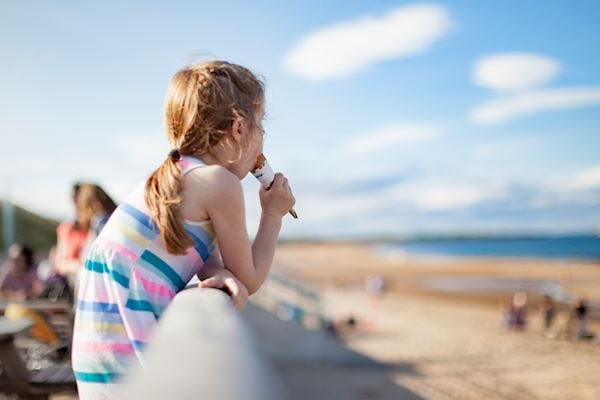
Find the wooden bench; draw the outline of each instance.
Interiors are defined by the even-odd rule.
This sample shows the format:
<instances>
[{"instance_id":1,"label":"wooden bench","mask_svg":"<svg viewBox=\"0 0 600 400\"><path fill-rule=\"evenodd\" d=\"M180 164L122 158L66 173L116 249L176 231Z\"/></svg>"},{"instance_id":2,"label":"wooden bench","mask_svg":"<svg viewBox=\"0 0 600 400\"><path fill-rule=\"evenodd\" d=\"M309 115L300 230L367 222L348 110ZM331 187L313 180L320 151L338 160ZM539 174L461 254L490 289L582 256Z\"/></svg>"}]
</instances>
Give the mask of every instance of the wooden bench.
<instances>
[{"instance_id":1,"label":"wooden bench","mask_svg":"<svg viewBox=\"0 0 600 400\"><path fill-rule=\"evenodd\" d=\"M47 399L50 394L65 391L76 392L75 379L70 364L66 363L60 364L32 372L28 371L25 361L21 357L14 343L14 339L16 335L25 331L32 326L32 322L27 319L12 320L0 316L0 367L2 371L0 375L0 392L16 394L19 398L28 399Z\"/></svg>"}]
</instances>

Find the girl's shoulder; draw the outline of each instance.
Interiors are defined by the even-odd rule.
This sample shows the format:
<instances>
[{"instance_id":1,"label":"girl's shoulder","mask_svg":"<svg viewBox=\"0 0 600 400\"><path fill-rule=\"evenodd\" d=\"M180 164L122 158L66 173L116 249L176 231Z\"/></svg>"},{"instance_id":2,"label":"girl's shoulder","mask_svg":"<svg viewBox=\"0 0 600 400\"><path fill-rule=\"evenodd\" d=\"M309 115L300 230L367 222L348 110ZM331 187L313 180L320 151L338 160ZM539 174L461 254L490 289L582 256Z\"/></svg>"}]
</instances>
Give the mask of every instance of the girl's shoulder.
<instances>
[{"instance_id":1,"label":"girl's shoulder","mask_svg":"<svg viewBox=\"0 0 600 400\"><path fill-rule=\"evenodd\" d=\"M224 167L215 165L196 169L185 175L182 193L182 202L181 207L184 217L189 220L196 221L201 221L209 219L213 211L232 201L243 203L243 191L239 178Z\"/></svg>"},{"instance_id":2,"label":"girl's shoulder","mask_svg":"<svg viewBox=\"0 0 600 400\"><path fill-rule=\"evenodd\" d=\"M186 174L185 179L185 183L186 189L191 189L191 191L199 190L204 192L208 191L217 194L224 191L237 190L237 188L241 188L241 183L238 177L224 167L219 165L211 165L195 169Z\"/></svg>"}]
</instances>

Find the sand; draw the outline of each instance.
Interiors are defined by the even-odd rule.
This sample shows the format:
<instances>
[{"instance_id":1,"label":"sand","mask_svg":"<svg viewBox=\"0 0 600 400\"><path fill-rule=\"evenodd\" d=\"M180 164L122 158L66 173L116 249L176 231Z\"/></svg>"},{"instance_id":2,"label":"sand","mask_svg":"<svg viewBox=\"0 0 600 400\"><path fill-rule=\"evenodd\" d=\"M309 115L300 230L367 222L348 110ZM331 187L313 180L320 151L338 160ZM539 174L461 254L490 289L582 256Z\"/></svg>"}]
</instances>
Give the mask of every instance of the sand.
<instances>
[{"instance_id":1,"label":"sand","mask_svg":"<svg viewBox=\"0 0 600 400\"><path fill-rule=\"evenodd\" d=\"M358 322L358 327L344 331L340 338L348 348L388 366L378 370L372 370L362 376L364 390L345 394L343 398L370 399L404 398L443 399L600 399L600 342L577 341L570 337L549 338L542 330L537 295L530 294L528 326L524 332L509 332L503 328L499 302L510 298L511 293L496 289L466 293L447 292L425 287L423 283L433 278L462 278L469 277L506 282L548 282L558 284L572 297L584 296L593 302L600 302L600 265L592 262L541 261L535 260L420 258L380 258L369 246L353 244L290 243L278 246L273 270L294 278L321 295L325 314L332 319L343 320L352 314ZM330 380L342 386L350 384L338 368L316 366L295 379L310 384L312 379ZM365 293L363 282L371 273L386 277L388 289L382 297L376 298ZM392 381L397 388L376 383L384 381ZM593 322L591 329L600 333L598 322ZM562 304L561 309L566 311L569 304Z\"/></svg>"}]
</instances>

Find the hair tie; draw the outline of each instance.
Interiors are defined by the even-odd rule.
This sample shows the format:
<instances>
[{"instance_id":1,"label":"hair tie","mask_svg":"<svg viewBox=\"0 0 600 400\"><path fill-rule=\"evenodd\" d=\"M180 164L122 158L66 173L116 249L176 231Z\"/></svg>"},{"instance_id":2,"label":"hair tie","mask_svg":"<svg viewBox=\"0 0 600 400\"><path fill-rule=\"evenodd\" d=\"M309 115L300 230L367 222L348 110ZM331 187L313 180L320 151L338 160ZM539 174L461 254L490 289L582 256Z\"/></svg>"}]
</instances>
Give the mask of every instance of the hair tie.
<instances>
[{"instance_id":1,"label":"hair tie","mask_svg":"<svg viewBox=\"0 0 600 400\"><path fill-rule=\"evenodd\" d=\"M169 152L169 157L170 157L172 161L176 162L180 160L181 159L181 155L179 149L174 149Z\"/></svg>"}]
</instances>

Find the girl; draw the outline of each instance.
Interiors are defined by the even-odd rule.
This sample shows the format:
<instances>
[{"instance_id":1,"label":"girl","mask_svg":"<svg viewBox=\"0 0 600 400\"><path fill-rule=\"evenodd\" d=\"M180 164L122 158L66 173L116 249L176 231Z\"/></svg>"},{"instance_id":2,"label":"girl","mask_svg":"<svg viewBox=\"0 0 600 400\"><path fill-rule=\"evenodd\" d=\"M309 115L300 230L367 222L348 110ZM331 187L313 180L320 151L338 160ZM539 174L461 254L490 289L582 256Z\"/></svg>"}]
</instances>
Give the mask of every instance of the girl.
<instances>
[{"instance_id":1,"label":"girl","mask_svg":"<svg viewBox=\"0 0 600 400\"><path fill-rule=\"evenodd\" d=\"M91 245L110 216L117 206L107 193L99 186L92 183L79 182L72 185L72 199L76 214L75 222L65 221L58 225L57 232L56 272L61 276L66 278L70 286L76 295L79 279L79 275L83 267L85 257Z\"/></svg>"},{"instance_id":2,"label":"girl","mask_svg":"<svg viewBox=\"0 0 600 400\"><path fill-rule=\"evenodd\" d=\"M230 292L235 306L240 309L244 306L248 295L254 293L265 280L270 268L283 217L296 203L282 174L277 174L271 188L259 191L262 214L254 242L250 243L247 235L241 179L251 170L263 146L264 89L262 84L247 68L221 61L213 61L183 67L171 80L166 99L165 114L167 135L172 148L164 163L117 208L90 249L81 278L73 341L73 366L81 399L118 397L119 385L114 383L136 363L143 363L143 349L166 306L196 273L202 281L201 287L225 288Z\"/></svg>"}]
</instances>

